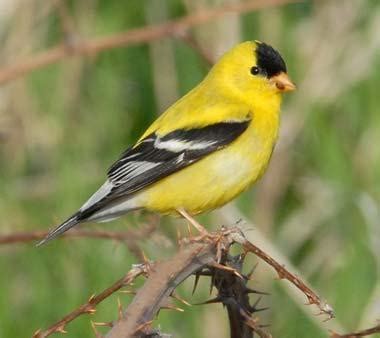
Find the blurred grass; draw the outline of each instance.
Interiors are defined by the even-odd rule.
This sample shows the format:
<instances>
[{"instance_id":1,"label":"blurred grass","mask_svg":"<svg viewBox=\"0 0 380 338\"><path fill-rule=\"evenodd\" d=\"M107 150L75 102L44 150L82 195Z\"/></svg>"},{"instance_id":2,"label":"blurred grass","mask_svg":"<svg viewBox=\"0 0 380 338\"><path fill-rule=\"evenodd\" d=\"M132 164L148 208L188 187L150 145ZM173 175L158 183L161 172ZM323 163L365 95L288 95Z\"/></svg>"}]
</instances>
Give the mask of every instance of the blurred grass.
<instances>
[{"instance_id":1,"label":"blurred grass","mask_svg":"<svg viewBox=\"0 0 380 338\"><path fill-rule=\"evenodd\" d=\"M380 248L373 244L379 238L380 154L378 143L380 132L379 98L380 72L378 30L380 7L376 0L305 2L239 16L241 36L235 36L236 41L270 38L269 42L281 50L288 64L289 72L299 85L299 91L286 98L283 117L283 135L269 171L257 188L244 194L236 203L248 217L257 220L257 224L335 308L339 322L348 330L371 326L380 314L380 306L372 294L379 285ZM153 64L147 45L109 50L91 58L75 58L37 71L0 88L0 132L4 139L0 145L0 232L47 229L75 210L103 182L105 169L116 159L125 147L133 142L157 115L157 99L154 95ZM56 241L37 250L32 243L0 247L0 337L28 337L38 328L47 326L123 275L135 261L124 246L106 241L78 239ZM120 2L87 0L82 2L70 2L70 11L79 27L90 36L106 34L146 25L145 2L137 1ZM272 308L261 316L263 322L271 324L270 330L274 337L326 337L321 325L317 325L283 289L280 282L273 283L273 276L261 276L262 267L257 274L257 287L273 294L262 301ZM60 21L53 7L37 22L20 22L17 12L0 29L4 47L0 54L3 60L17 59L17 50L42 49L60 40ZM183 314L163 312L158 319L163 331L186 337L224 337L229 330L219 328L226 317L218 304L205 307L193 307ZM199 82L207 72L207 67L197 52L179 40L169 40L173 49L178 87L178 95L182 95ZM91 319L95 321L114 320L117 316L117 296L126 305L130 297L120 294L105 301ZM176 247L163 245L157 235L142 245L152 259L169 255ZM88 315L68 325L69 337L93 337ZM118 221L89 227L117 229L138 225L144 217L129 215ZM186 14L190 7L178 0L167 1L169 18ZM174 237L175 227L164 217L161 231ZM28 7L31 17L44 2L35 0ZM219 38L217 46L227 46L222 31L216 31L212 38ZM200 301L208 298L206 285L196 297ZM181 291L185 298L190 298L190 286L185 285ZM199 1L201 7L213 1Z\"/></svg>"}]
</instances>

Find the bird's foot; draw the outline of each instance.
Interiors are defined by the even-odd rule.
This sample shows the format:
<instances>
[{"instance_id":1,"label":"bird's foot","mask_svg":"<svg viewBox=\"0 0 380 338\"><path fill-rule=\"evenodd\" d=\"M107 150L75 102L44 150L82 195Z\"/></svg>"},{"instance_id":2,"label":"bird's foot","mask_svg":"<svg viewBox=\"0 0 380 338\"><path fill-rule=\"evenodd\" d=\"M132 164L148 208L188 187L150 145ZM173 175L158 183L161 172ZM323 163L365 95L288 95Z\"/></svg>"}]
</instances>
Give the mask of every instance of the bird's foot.
<instances>
[{"instance_id":1,"label":"bird's foot","mask_svg":"<svg viewBox=\"0 0 380 338\"><path fill-rule=\"evenodd\" d=\"M193 242L202 242L210 240L214 238L214 234L211 233L207 231L205 227L204 227L198 222L189 214L183 209L177 209L177 212L188 221L190 225L191 225L199 232L199 236L191 236L190 240ZM189 233L191 234L191 232L189 229Z\"/></svg>"}]
</instances>

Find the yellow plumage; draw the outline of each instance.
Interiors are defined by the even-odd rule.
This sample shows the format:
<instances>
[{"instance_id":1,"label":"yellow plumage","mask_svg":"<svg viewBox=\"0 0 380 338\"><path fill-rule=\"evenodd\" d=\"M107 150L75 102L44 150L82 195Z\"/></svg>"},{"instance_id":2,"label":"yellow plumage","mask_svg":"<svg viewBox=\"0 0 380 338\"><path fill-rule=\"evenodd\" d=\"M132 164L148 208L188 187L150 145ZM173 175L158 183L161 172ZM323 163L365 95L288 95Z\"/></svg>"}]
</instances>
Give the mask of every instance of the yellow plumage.
<instances>
[{"instance_id":1,"label":"yellow plumage","mask_svg":"<svg viewBox=\"0 0 380 338\"><path fill-rule=\"evenodd\" d=\"M252 41L241 44L225 55L200 84L170 108L143 134L142 139L154 131L160 134L166 134L173 130L183 128L200 127L218 122L236 120L253 119L246 131L226 148L211 154L198 162L171 175L154 184L138 195L139 204L148 209L162 213L174 213L177 208L182 208L192 214L198 214L224 205L250 186L263 174L268 164L278 134L281 97L280 93L274 88L262 85L263 80L253 78L249 71L249 66L256 63L253 52L255 45ZM231 76L236 76L235 83L231 82ZM242 73L242 69L247 69L246 74Z\"/></svg>"},{"instance_id":2,"label":"yellow plumage","mask_svg":"<svg viewBox=\"0 0 380 338\"><path fill-rule=\"evenodd\" d=\"M129 211L142 208L166 214L180 214L190 219L188 214L197 214L219 207L230 201L256 181L264 172L270 159L278 134L281 97L283 92L293 90L295 87L286 74L286 66L280 54L267 44L255 41L239 44L223 56L200 84L172 106L149 127L134 147L127 149L122 156L109 170L107 180L76 213L48 234L43 243L57 236L79 223L89 221L106 221L116 218Z\"/></svg>"}]
</instances>

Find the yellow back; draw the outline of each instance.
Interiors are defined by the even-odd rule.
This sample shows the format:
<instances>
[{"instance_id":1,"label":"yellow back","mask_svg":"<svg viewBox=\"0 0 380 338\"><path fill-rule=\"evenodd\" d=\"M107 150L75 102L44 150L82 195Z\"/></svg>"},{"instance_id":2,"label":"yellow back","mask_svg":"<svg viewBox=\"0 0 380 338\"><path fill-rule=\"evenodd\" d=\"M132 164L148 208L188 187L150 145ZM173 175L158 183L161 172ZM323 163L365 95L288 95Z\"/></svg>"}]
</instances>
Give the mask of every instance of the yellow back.
<instances>
[{"instance_id":1,"label":"yellow back","mask_svg":"<svg viewBox=\"0 0 380 338\"><path fill-rule=\"evenodd\" d=\"M257 46L256 42L248 41L236 46L226 53L222 57L213 67L202 82L168 109L147 129L142 138L154 132L163 135L173 130L182 128L201 127L208 124L231 120L241 120L251 116L253 112L257 114L267 114L270 119L271 112L278 112L281 101L281 95L270 84L267 78L260 76L253 76L249 71L257 63L255 51Z\"/></svg>"}]
</instances>

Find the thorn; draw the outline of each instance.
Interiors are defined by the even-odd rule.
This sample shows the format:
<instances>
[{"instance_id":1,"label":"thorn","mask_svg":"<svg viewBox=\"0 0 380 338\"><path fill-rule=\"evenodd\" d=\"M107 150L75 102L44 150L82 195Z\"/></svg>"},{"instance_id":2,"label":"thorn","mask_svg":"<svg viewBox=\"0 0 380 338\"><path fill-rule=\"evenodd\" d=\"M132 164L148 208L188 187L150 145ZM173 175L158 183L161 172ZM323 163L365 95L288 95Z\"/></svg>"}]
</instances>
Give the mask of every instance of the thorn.
<instances>
[{"instance_id":1,"label":"thorn","mask_svg":"<svg viewBox=\"0 0 380 338\"><path fill-rule=\"evenodd\" d=\"M182 237L178 226L177 229L177 233L176 231L177 235L177 243L180 247L181 243L181 237Z\"/></svg>"},{"instance_id":2,"label":"thorn","mask_svg":"<svg viewBox=\"0 0 380 338\"><path fill-rule=\"evenodd\" d=\"M64 329L64 325L60 326L55 329L55 332L58 332L64 334L68 332Z\"/></svg>"},{"instance_id":3,"label":"thorn","mask_svg":"<svg viewBox=\"0 0 380 338\"><path fill-rule=\"evenodd\" d=\"M219 264L221 262L222 256L222 250L219 240L217 241L219 242L216 246L217 251L216 254L216 262Z\"/></svg>"},{"instance_id":4,"label":"thorn","mask_svg":"<svg viewBox=\"0 0 380 338\"><path fill-rule=\"evenodd\" d=\"M255 331L257 326L258 319L257 318L253 318L251 317L247 314L245 314L245 323Z\"/></svg>"},{"instance_id":5,"label":"thorn","mask_svg":"<svg viewBox=\"0 0 380 338\"><path fill-rule=\"evenodd\" d=\"M148 264L149 262L149 261L144 251L142 249L141 252L143 258L143 262L144 264Z\"/></svg>"},{"instance_id":6,"label":"thorn","mask_svg":"<svg viewBox=\"0 0 380 338\"><path fill-rule=\"evenodd\" d=\"M267 328L272 326L269 324L259 324L261 325L257 325L261 328Z\"/></svg>"},{"instance_id":7,"label":"thorn","mask_svg":"<svg viewBox=\"0 0 380 338\"><path fill-rule=\"evenodd\" d=\"M251 307L252 311L253 312L254 312L256 308L262 299L262 297L259 297Z\"/></svg>"},{"instance_id":8,"label":"thorn","mask_svg":"<svg viewBox=\"0 0 380 338\"><path fill-rule=\"evenodd\" d=\"M310 305L317 304L316 300L308 293L306 295L308 303L304 304L306 305Z\"/></svg>"},{"instance_id":9,"label":"thorn","mask_svg":"<svg viewBox=\"0 0 380 338\"><path fill-rule=\"evenodd\" d=\"M102 338L102 336L98 331L96 328L96 326L95 322L91 321L91 326L94 332L96 338Z\"/></svg>"},{"instance_id":10,"label":"thorn","mask_svg":"<svg viewBox=\"0 0 380 338\"><path fill-rule=\"evenodd\" d=\"M107 327L113 327L113 323L111 322L97 322L91 321L92 325L96 326Z\"/></svg>"},{"instance_id":11,"label":"thorn","mask_svg":"<svg viewBox=\"0 0 380 338\"><path fill-rule=\"evenodd\" d=\"M243 280L244 280L243 276L235 269L218 263L216 262L214 262L210 264L210 265L218 269L226 271L232 273Z\"/></svg>"},{"instance_id":12,"label":"thorn","mask_svg":"<svg viewBox=\"0 0 380 338\"><path fill-rule=\"evenodd\" d=\"M269 296L270 294L271 293L264 292L249 288L250 287L246 287L244 291L247 294L252 294L250 293L254 294L265 295Z\"/></svg>"},{"instance_id":13,"label":"thorn","mask_svg":"<svg viewBox=\"0 0 380 338\"><path fill-rule=\"evenodd\" d=\"M241 266L243 264L247 254L243 252L243 254L242 252L239 256L238 254L238 262Z\"/></svg>"},{"instance_id":14,"label":"thorn","mask_svg":"<svg viewBox=\"0 0 380 338\"><path fill-rule=\"evenodd\" d=\"M314 316L320 316L324 313L321 311L320 311L316 313L313 313Z\"/></svg>"},{"instance_id":15,"label":"thorn","mask_svg":"<svg viewBox=\"0 0 380 338\"><path fill-rule=\"evenodd\" d=\"M117 298L118 308L118 318L120 321L123 317L123 311L121 302L119 297Z\"/></svg>"},{"instance_id":16,"label":"thorn","mask_svg":"<svg viewBox=\"0 0 380 338\"><path fill-rule=\"evenodd\" d=\"M119 293L126 294L136 295L137 292L133 290L120 290Z\"/></svg>"},{"instance_id":17,"label":"thorn","mask_svg":"<svg viewBox=\"0 0 380 338\"><path fill-rule=\"evenodd\" d=\"M211 277L212 275L212 274L211 270L201 270L203 271L199 271L195 273L198 274L200 276L204 276Z\"/></svg>"},{"instance_id":18,"label":"thorn","mask_svg":"<svg viewBox=\"0 0 380 338\"><path fill-rule=\"evenodd\" d=\"M192 305L185 300L180 297L176 294L175 295L174 290L171 295L171 297L172 297L178 301L184 304L185 305L190 306Z\"/></svg>"},{"instance_id":19,"label":"thorn","mask_svg":"<svg viewBox=\"0 0 380 338\"><path fill-rule=\"evenodd\" d=\"M195 277L194 284L192 292L192 295L194 295L196 289L199 281L200 275L200 273L198 272L196 272Z\"/></svg>"},{"instance_id":20,"label":"thorn","mask_svg":"<svg viewBox=\"0 0 380 338\"><path fill-rule=\"evenodd\" d=\"M247 280L251 280L252 278L253 273L255 272L258 265L258 263L256 263L253 267L248 274L245 275L245 277Z\"/></svg>"},{"instance_id":21,"label":"thorn","mask_svg":"<svg viewBox=\"0 0 380 338\"><path fill-rule=\"evenodd\" d=\"M42 329L37 329L34 333L32 337L33 338L38 338L40 335L42 331L40 330Z\"/></svg>"},{"instance_id":22,"label":"thorn","mask_svg":"<svg viewBox=\"0 0 380 338\"><path fill-rule=\"evenodd\" d=\"M89 302L84 311L85 313L92 314L96 313L96 310L93 305Z\"/></svg>"},{"instance_id":23,"label":"thorn","mask_svg":"<svg viewBox=\"0 0 380 338\"><path fill-rule=\"evenodd\" d=\"M149 320L151 321L148 321L138 326L133 334L134 335L148 326L153 322L153 320Z\"/></svg>"},{"instance_id":24,"label":"thorn","mask_svg":"<svg viewBox=\"0 0 380 338\"><path fill-rule=\"evenodd\" d=\"M184 312L185 310L181 308L175 306L171 304L167 304L169 305L162 306L161 309L174 310L180 312Z\"/></svg>"},{"instance_id":25,"label":"thorn","mask_svg":"<svg viewBox=\"0 0 380 338\"><path fill-rule=\"evenodd\" d=\"M269 309L269 307L264 307L262 308L254 308L254 310L253 312L257 313L255 312L260 312L265 311Z\"/></svg>"},{"instance_id":26,"label":"thorn","mask_svg":"<svg viewBox=\"0 0 380 338\"><path fill-rule=\"evenodd\" d=\"M213 288L213 287L215 283L215 273L212 273L211 275L210 288L209 293L211 296Z\"/></svg>"},{"instance_id":27,"label":"thorn","mask_svg":"<svg viewBox=\"0 0 380 338\"><path fill-rule=\"evenodd\" d=\"M224 278L220 278L219 277L218 281L217 286L215 282L215 285L214 285L218 291L222 288L222 285L225 280Z\"/></svg>"},{"instance_id":28,"label":"thorn","mask_svg":"<svg viewBox=\"0 0 380 338\"><path fill-rule=\"evenodd\" d=\"M217 303L223 303L222 297L218 296L217 297L210 299L204 302L192 304L195 305L203 305Z\"/></svg>"},{"instance_id":29,"label":"thorn","mask_svg":"<svg viewBox=\"0 0 380 338\"><path fill-rule=\"evenodd\" d=\"M328 316L328 317L323 320L323 322L327 322L331 320L331 319L335 317ZM323 312L323 314L327 314L325 313Z\"/></svg>"},{"instance_id":30,"label":"thorn","mask_svg":"<svg viewBox=\"0 0 380 338\"><path fill-rule=\"evenodd\" d=\"M192 237L193 235L191 231L190 223L188 221L187 223L187 228L189 237Z\"/></svg>"}]
</instances>

